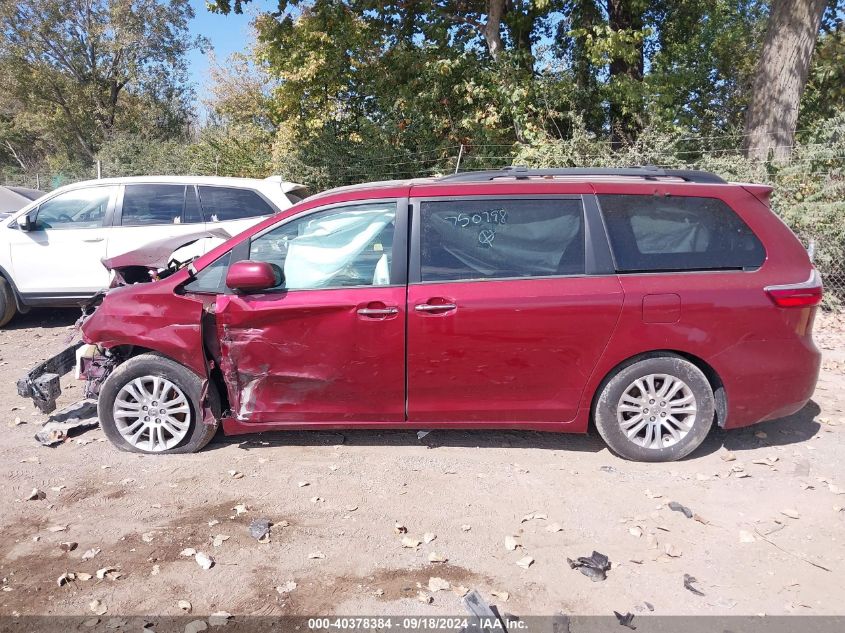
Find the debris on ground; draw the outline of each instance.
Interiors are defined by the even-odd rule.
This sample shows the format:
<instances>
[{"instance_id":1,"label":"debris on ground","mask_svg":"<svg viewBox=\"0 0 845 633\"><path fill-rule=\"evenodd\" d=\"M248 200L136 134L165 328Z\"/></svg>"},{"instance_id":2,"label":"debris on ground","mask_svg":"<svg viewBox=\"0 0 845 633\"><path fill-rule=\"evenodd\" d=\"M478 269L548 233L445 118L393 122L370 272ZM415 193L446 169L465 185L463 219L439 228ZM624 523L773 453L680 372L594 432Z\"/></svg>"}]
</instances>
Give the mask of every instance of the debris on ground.
<instances>
[{"instance_id":1,"label":"debris on ground","mask_svg":"<svg viewBox=\"0 0 845 633\"><path fill-rule=\"evenodd\" d=\"M505 536L504 543L505 549L508 551L514 551L520 546L515 537L511 535Z\"/></svg>"},{"instance_id":2,"label":"debris on ground","mask_svg":"<svg viewBox=\"0 0 845 633\"><path fill-rule=\"evenodd\" d=\"M240 479L244 477L244 475L242 472L235 470L229 470L228 473L232 479Z\"/></svg>"},{"instance_id":3,"label":"debris on ground","mask_svg":"<svg viewBox=\"0 0 845 633\"><path fill-rule=\"evenodd\" d=\"M447 557L441 555L435 552L431 552L428 556L429 562L436 563L444 563L448 561Z\"/></svg>"},{"instance_id":4,"label":"debris on ground","mask_svg":"<svg viewBox=\"0 0 845 633\"><path fill-rule=\"evenodd\" d=\"M117 580L122 574L118 572L117 568L109 566L99 569L96 573L96 577L100 580L106 579L113 580Z\"/></svg>"},{"instance_id":5,"label":"debris on ground","mask_svg":"<svg viewBox=\"0 0 845 633\"><path fill-rule=\"evenodd\" d=\"M405 536L401 540L402 547L406 548L415 549L422 543L419 540L411 537Z\"/></svg>"},{"instance_id":6,"label":"debris on ground","mask_svg":"<svg viewBox=\"0 0 845 633\"><path fill-rule=\"evenodd\" d=\"M179 600L177 604L179 609L186 612L186 613L190 613L192 609L192 605L189 601L185 600Z\"/></svg>"},{"instance_id":7,"label":"debris on ground","mask_svg":"<svg viewBox=\"0 0 845 633\"><path fill-rule=\"evenodd\" d=\"M95 599L90 602L89 605L90 610L96 615L100 616L104 615L107 611L107 607L102 604L100 600Z\"/></svg>"},{"instance_id":8,"label":"debris on ground","mask_svg":"<svg viewBox=\"0 0 845 633\"><path fill-rule=\"evenodd\" d=\"M207 630L208 626L205 621L201 620L194 620L187 623L184 629L185 633L199 633L203 631Z\"/></svg>"},{"instance_id":9,"label":"debris on ground","mask_svg":"<svg viewBox=\"0 0 845 633\"><path fill-rule=\"evenodd\" d=\"M533 557L529 556L525 556L517 561L516 565L524 569L528 569L534 562Z\"/></svg>"},{"instance_id":10,"label":"debris on ground","mask_svg":"<svg viewBox=\"0 0 845 633\"><path fill-rule=\"evenodd\" d=\"M424 604L429 604L433 603L434 597L422 590L417 593L417 599Z\"/></svg>"},{"instance_id":11,"label":"debris on ground","mask_svg":"<svg viewBox=\"0 0 845 633\"><path fill-rule=\"evenodd\" d=\"M468 524L465 524L461 525L461 530L465 532L467 532L471 530L471 526Z\"/></svg>"},{"instance_id":12,"label":"debris on ground","mask_svg":"<svg viewBox=\"0 0 845 633\"><path fill-rule=\"evenodd\" d=\"M314 551L308 555L309 560L310 559L325 559L325 555L320 551Z\"/></svg>"},{"instance_id":13,"label":"debris on ground","mask_svg":"<svg viewBox=\"0 0 845 633\"><path fill-rule=\"evenodd\" d=\"M230 537L227 535L222 534L218 534L213 537L212 543L213 547L221 547L225 541L227 541Z\"/></svg>"},{"instance_id":14,"label":"debris on ground","mask_svg":"<svg viewBox=\"0 0 845 633\"><path fill-rule=\"evenodd\" d=\"M249 534L260 543L270 543L270 529L273 524L268 518L260 518L252 521L249 526Z\"/></svg>"},{"instance_id":15,"label":"debris on ground","mask_svg":"<svg viewBox=\"0 0 845 633\"><path fill-rule=\"evenodd\" d=\"M394 526L394 533L399 534L405 534L408 532L407 527L403 524L396 522Z\"/></svg>"},{"instance_id":16,"label":"debris on ground","mask_svg":"<svg viewBox=\"0 0 845 633\"><path fill-rule=\"evenodd\" d=\"M428 587L429 591L433 593L438 591L450 589L451 585L450 582L438 577L431 577L428 583Z\"/></svg>"},{"instance_id":17,"label":"debris on ground","mask_svg":"<svg viewBox=\"0 0 845 633\"><path fill-rule=\"evenodd\" d=\"M35 439L44 446L53 446L61 443L68 439L71 431L96 427L99 423L96 400L86 399L65 407L51 415L39 431L35 435Z\"/></svg>"},{"instance_id":18,"label":"debris on ground","mask_svg":"<svg viewBox=\"0 0 845 633\"><path fill-rule=\"evenodd\" d=\"M81 559L84 560L88 560L93 558L97 556L100 552L100 548L92 548L87 550L82 554Z\"/></svg>"},{"instance_id":19,"label":"debris on ground","mask_svg":"<svg viewBox=\"0 0 845 633\"><path fill-rule=\"evenodd\" d=\"M571 569L578 569L583 574L588 577L593 581L602 581L606 579L606 572L611 569L611 564L607 556L596 551L593 551L591 557L580 557L575 560L567 558L567 562Z\"/></svg>"},{"instance_id":20,"label":"debris on ground","mask_svg":"<svg viewBox=\"0 0 845 633\"><path fill-rule=\"evenodd\" d=\"M723 448L719 453L720 459L727 462L733 461L737 460L735 454L731 451L725 448Z\"/></svg>"},{"instance_id":21,"label":"debris on ground","mask_svg":"<svg viewBox=\"0 0 845 633\"><path fill-rule=\"evenodd\" d=\"M431 542L436 539L436 535L435 534L430 532L427 532L423 534L423 542L427 544Z\"/></svg>"},{"instance_id":22,"label":"debris on ground","mask_svg":"<svg viewBox=\"0 0 845 633\"><path fill-rule=\"evenodd\" d=\"M684 588L696 595L701 596L706 595L701 591L692 585L698 582L696 578L690 575L685 573L683 577L683 584Z\"/></svg>"},{"instance_id":23,"label":"debris on ground","mask_svg":"<svg viewBox=\"0 0 845 633\"><path fill-rule=\"evenodd\" d=\"M193 548L184 548L179 554L180 556L185 557L194 557L197 553L197 551Z\"/></svg>"},{"instance_id":24,"label":"debris on ground","mask_svg":"<svg viewBox=\"0 0 845 633\"><path fill-rule=\"evenodd\" d=\"M418 440L421 440L427 436L432 431L428 430L422 430L417 432L417 436Z\"/></svg>"},{"instance_id":25,"label":"debris on ground","mask_svg":"<svg viewBox=\"0 0 845 633\"><path fill-rule=\"evenodd\" d=\"M33 488L31 492L26 498L27 501L42 500L46 499L46 493L37 488Z\"/></svg>"},{"instance_id":26,"label":"debris on ground","mask_svg":"<svg viewBox=\"0 0 845 633\"><path fill-rule=\"evenodd\" d=\"M202 552L197 552L194 557L196 562L202 569L207 570L211 569L214 565L214 559L210 556Z\"/></svg>"},{"instance_id":27,"label":"debris on ground","mask_svg":"<svg viewBox=\"0 0 845 633\"><path fill-rule=\"evenodd\" d=\"M68 525L55 525L53 526L48 526L47 530L54 533L66 531L68 530Z\"/></svg>"},{"instance_id":28,"label":"debris on ground","mask_svg":"<svg viewBox=\"0 0 845 633\"><path fill-rule=\"evenodd\" d=\"M208 623L210 626L217 627L226 625L231 618L233 618L231 614L225 611L219 611L211 614L208 618Z\"/></svg>"},{"instance_id":29,"label":"debris on ground","mask_svg":"<svg viewBox=\"0 0 845 633\"><path fill-rule=\"evenodd\" d=\"M794 509L786 508L788 509L785 509L781 510L781 514L790 518L795 519L799 519L799 513Z\"/></svg>"},{"instance_id":30,"label":"debris on ground","mask_svg":"<svg viewBox=\"0 0 845 633\"><path fill-rule=\"evenodd\" d=\"M683 553L681 549L670 543L664 546L664 551L668 556L676 558L681 557Z\"/></svg>"},{"instance_id":31,"label":"debris on ground","mask_svg":"<svg viewBox=\"0 0 845 633\"><path fill-rule=\"evenodd\" d=\"M70 582L75 580L75 574L71 572L65 572L59 576L57 580L57 586L61 587Z\"/></svg>"},{"instance_id":32,"label":"debris on ground","mask_svg":"<svg viewBox=\"0 0 845 633\"><path fill-rule=\"evenodd\" d=\"M509 593L505 591L491 591L491 595L496 598L497 598L503 602L507 602L509 599Z\"/></svg>"},{"instance_id":33,"label":"debris on ground","mask_svg":"<svg viewBox=\"0 0 845 633\"><path fill-rule=\"evenodd\" d=\"M75 542L61 542L59 545L60 549L65 552L69 552L75 550L79 544Z\"/></svg>"},{"instance_id":34,"label":"debris on ground","mask_svg":"<svg viewBox=\"0 0 845 633\"><path fill-rule=\"evenodd\" d=\"M548 518L547 514L536 512L531 512L522 517L521 522L522 523L532 520L547 520Z\"/></svg>"},{"instance_id":35,"label":"debris on ground","mask_svg":"<svg viewBox=\"0 0 845 633\"><path fill-rule=\"evenodd\" d=\"M293 592L297 587L297 582L289 580L280 585L275 587L276 591L281 594L287 594Z\"/></svg>"},{"instance_id":36,"label":"debris on ground","mask_svg":"<svg viewBox=\"0 0 845 633\"><path fill-rule=\"evenodd\" d=\"M634 619L634 614L629 612L623 615L616 611L613 612L619 623L621 625L633 630L636 630L637 627L632 624L632 620Z\"/></svg>"},{"instance_id":37,"label":"debris on ground","mask_svg":"<svg viewBox=\"0 0 845 633\"><path fill-rule=\"evenodd\" d=\"M563 528L559 523L555 522L556 523L552 523L545 528L545 531L552 533L554 533L559 532L563 530Z\"/></svg>"},{"instance_id":38,"label":"debris on ground","mask_svg":"<svg viewBox=\"0 0 845 633\"><path fill-rule=\"evenodd\" d=\"M245 504L239 504L232 508L232 509L235 513L235 517L239 516L242 514L246 513L248 510L248 506Z\"/></svg>"},{"instance_id":39,"label":"debris on ground","mask_svg":"<svg viewBox=\"0 0 845 633\"><path fill-rule=\"evenodd\" d=\"M689 519L693 518L694 514L691 509L675 501L668 502L669 509L673 511L679 512L683 514Z\"/></svg>"}]
</instances>

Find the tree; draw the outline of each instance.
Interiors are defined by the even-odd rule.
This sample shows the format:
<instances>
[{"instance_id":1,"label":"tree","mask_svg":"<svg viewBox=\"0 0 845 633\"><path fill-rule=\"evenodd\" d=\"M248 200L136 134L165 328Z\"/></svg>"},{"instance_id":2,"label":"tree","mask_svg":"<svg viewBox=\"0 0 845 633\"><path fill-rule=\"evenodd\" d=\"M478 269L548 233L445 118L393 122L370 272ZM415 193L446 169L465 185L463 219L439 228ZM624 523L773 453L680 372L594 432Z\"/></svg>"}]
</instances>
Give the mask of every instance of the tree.
<instances>
[{"instance_id":1,"label":"tree","mask_svg":"<svg viewBox=\"0 0 845 633\"><path fill-rule=\"evenodd\" d=\"M39 116L42 130L54 135L70 153L92 161L101 142L115 130L144 128L148 132L164 135L178 133L184 126L190 105L190 93L186 81L186 53L202 41L188 36L188 22L194 15L188 0L19 0L0 4L0 62L11 82L3 87L24 105L28 116Z\"/></svg>"},{"instance_id":2,"label":"tree","mask_svg":"<svg viewBox=\"0 0 845 633\"><path fill-rule=\"evenodd\" d=\"M806 84L819 27L829 0L773 0L769 22L759 62L753 81L745 125L744 150L749 158L765 160L771 151L775 160L783 160L789 157L793 146L801 98Z\"/></svg>"}]
</instances>

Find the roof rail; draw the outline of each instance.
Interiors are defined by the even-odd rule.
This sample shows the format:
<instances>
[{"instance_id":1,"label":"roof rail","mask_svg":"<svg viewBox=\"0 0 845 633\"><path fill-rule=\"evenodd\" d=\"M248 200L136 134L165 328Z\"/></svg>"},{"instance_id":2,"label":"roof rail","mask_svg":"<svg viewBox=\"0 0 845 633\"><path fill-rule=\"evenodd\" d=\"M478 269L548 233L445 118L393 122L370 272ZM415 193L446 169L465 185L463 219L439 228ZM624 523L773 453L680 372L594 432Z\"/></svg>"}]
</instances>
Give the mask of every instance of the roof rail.
<instances>
[{"instance_id":1,"label":"roof rail","mask_svg":"<svg viewBox=\"0 0 845 633\"><path fill-rule=\"evenodd\" d=\"M697 170L687 170L663 169L653 166L647 166L624 168L560 168L532 169L522 166L512 166L496 170L473 171L461 172L439 178L438 181L459 182L481 182L490 181L500 178L512 178L521 179L564 176L569 177L613 176L630 177L636 177L652 180L660 178L675 178L694 183L723 184L727 182L717 175L709 172Z\"/></svg>"}]
</instances>

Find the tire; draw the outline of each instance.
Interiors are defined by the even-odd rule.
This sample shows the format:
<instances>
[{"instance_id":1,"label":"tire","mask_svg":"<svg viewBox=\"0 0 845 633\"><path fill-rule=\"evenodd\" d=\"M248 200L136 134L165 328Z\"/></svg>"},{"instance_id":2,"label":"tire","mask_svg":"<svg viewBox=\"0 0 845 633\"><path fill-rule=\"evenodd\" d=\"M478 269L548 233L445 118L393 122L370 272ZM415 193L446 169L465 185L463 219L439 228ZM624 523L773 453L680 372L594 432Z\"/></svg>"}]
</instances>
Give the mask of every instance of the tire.
<instances>
[{"instance_id":1,"label":"tire","mask_svg":"<svg viewBox=\"0 0 845 633\"><path fill-rule=\"evenodd\" d=\"M203 424L200 406L202 379L191 370L161 355L146 353L131 358L116 368L102 385L98 401L98 413L101 425L107 437L117 448L130 452L152 454L178 454L198 452L211 440L217 431L220 414L219 396L213 385L209 385L207 399L215 418L214 425ZM152 409L153 403L166 409ZM167 411L158 418L155 412ZM157 397L164 398L159 404Z\"/></svg>"},{"instance_id":2,"label":"tire","mask_svg":"<svg viewBox=\"0 0 845 633\"><path fill-rule=\"evenodd\" d=\"M17 312L16 302L13 289L5 278L0 277L0 327L4 326L10 322Z\"/></svg>"},{"instance_id":3,"label":"tire","mask_svg":"<svg viewBox=\"0 0 845 633\"><path fill-rule=\"evenodd\" d=\"M715 401L712 388L706 377L698 367L680 356L669 354L655 354L639 357L625 364L607 378L599 389L594 408L594 420L599 433L611 450L618 455L629 460L648 462L666 462L681 459L696 449L703 441L711 428L715 415ZM661 394L671 396L662 401Z\"/></svg>"}]
</instances>

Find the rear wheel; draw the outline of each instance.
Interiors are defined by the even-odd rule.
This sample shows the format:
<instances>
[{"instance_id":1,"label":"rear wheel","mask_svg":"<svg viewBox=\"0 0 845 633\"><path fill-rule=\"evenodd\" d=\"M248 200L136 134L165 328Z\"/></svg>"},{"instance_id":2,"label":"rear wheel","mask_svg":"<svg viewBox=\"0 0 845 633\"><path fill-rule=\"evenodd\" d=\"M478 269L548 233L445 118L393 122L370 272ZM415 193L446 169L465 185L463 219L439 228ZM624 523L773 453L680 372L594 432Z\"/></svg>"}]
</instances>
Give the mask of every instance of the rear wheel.
<instances>
[{"instance_id":1,"label":"rear wheel","mask_svg":"<svg viewBox=\"0 0 845 633\"><path fill-rule=\"evenodd\" d=\"M677 355L652 355L637 359L619 369L604 382L595 406L594 417L597 429L610 448L621 457L637 461L660 462L677 460L689 454L701 444L712 426L715 410L713 391L705 375L692 363Z\"/></svg>"},{"instance_id":2,"label":"rear wheel","mask_svg":"<svg viewBox=\"0 0 845 633\"><path fill-rule=\"evenodd\" d=\"M132 358L116 368L102 385L98 403L98 413L103 430L112 443L122 450L143 453L187 453L199 451L211 440L217 429L217 424L209 425L203 423L200 404L202 379L186 367L157 354L143 354ZM217 414L220 408L216 391L210 385L208 395L210 408Z\"/></svg>"},{"instance_id":3,"label":"rear wheel","mask_svg":"<svg viewBox=\"0 0 845 633\"><path fill-rule=\"evenodd\" d=\"M10 322L17 312L14 292L8 282L5 278L0 277L0 327L4 326Z\"/></svg>"}]
</instances>

